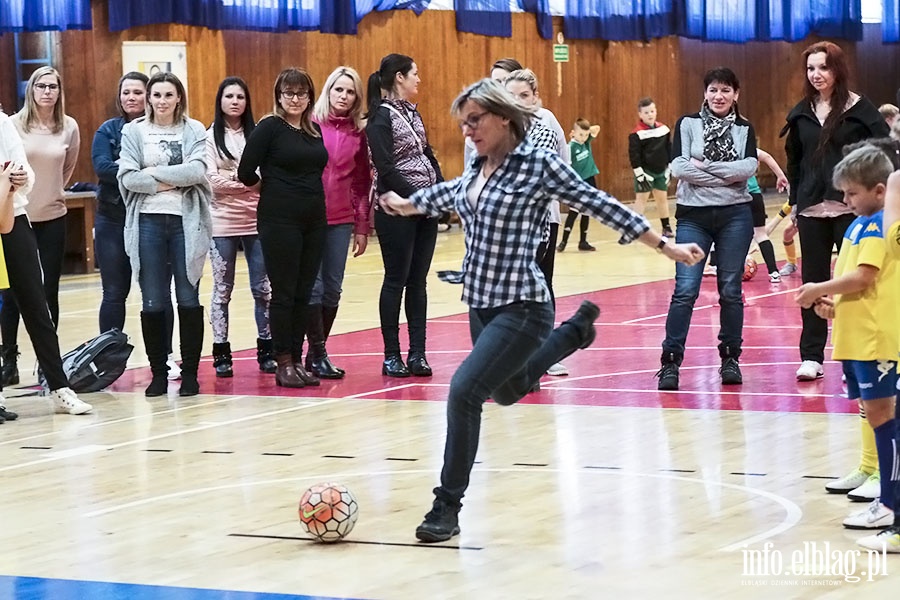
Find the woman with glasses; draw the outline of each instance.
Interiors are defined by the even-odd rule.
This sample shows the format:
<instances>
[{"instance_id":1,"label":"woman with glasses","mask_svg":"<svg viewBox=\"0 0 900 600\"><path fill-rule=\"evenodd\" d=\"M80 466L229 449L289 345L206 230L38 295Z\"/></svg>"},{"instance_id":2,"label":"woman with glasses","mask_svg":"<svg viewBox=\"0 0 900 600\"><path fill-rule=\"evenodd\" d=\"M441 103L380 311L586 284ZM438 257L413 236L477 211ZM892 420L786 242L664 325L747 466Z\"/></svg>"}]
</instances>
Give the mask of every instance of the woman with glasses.
<instances>
[{"instance_id":1,"label":"woman with glasses","mask_svg":"<svg viewBox=\"0 0 900 600\"><path fill-rule=\"evenodd\" d=\"M182 358L180 396L192 396L200 393L197 375L204 333L203 309L199 301L199 282L211 242L210 187L206 177L206 128L198 121L187 117L187 99L183 84L173 73L153 74L147 85L147 115L124 125L118 177L126 208L125 246L142 293L141 325L153 379L144 392L148 398L167 394L167 346L165 308L170 303L171 283L174 277Z\"/></svg>"},{"instance_id":2,"label":"woman with glasses","mask_svg":"<svg viewBox=\"0 0 900 600\"><path fill-rule=\"evenodd\" d=\"M385 210L398 215L436 214L455 208L464 225L466 253L459 279L463 284L463 300L468 306L473 348L451 379L447 405L447 428L443 467L431 509L416 530L416 537L423 542L442 542L459 533L458 515L478 449L483 404L490 397L499 405L512 405L525 395L553 363L594 342L598 307L585 301L574 315L553 330L554 312L547 283L535 260L550 202L562 200L621 233L621 245L637 240L673 260L694 264L704 256L696 244L671 244L650 228L648 221L580 178L557 153L533 145L526 135L537 110L521 104L496 81L484 79L467 88L453 103L451 111L466 136L473 138L477 155L459 178L417 192L407 199L390 192L379 199Z\"/></svg>"},{"instance_id":3,"label":"woman with glasses","mask_svg":"<svg viewBox=\"0 0 900 600\"><path fill-rule=\"evenodd\" d=\"M315 88L310 76L302 69L288 68L279 73L274 86L274 114L261 120L248 139L238 167L238 178L245 186L254 186L261 182L257 218L258 235L271 286L270 325L276 362L275 381L278 386L296 388L319 385L319 380L306 371L302 363L302 345L306 330L307 305L319 269L327 224L322 177L328 158L320 129L311 119Z\"/></svg>"},{"instance_id":4,"label":"woman with glasses","mask_svg":"<svg viewBox=\"0 0 900 600\"><path fill-rule=\"evenodd\" d=\"M255 128L250 94L246 83L239 77L227 77L220 84L216 97L214 122L207 132L207 173L214 195L211 207L213 226L213 244L210 250L210 259L214 280L210 316L213 333L213 365L217 377L233 377L233 362L229 337L229 306L234 284L238 249L242 246L247 262L251 292L255 306L254 314L257 331L257 360L261 371L273 374L275 370L269 321L270 286L257 233L257 207L259 199L259 186L247 187L237 179L237 169L246 140Z\"/></svg>"},{"instance_id":5,"label":"woman with glasses","mask_svg":"<svg viewBox=\"0 0 900 600\"><path fill-rule=\"evenodd\" d=\"M64 190L76 166L80 144L80 136L77 122L65 113L63 88L60 74L51 67L40 67L32 74L26 87L24 105L12 118L21 138L28 161L35 173L34 186L28 194L28 203L25 209L36 237L42 270L46 300L54 326L59 326L59 284L65 251L67 209ZM13 292L6 290L4 294L3 310L0 314L0 334L2 338L2 384L7 385L19 384L17 364L18 347L17 342L20 308Z\"/></svg>"},{"instance_id":6,"label":"woman with glasses","mask_svg":"<svg viewBox=\"0 0 900 600\"><path fill-rule=\"evenodd\" d=\"M433 372L425 356L427 308L426 278L431 264L437 237L439 215L435 217L421 215L403 216L388 214L376 206L374 222L382 255L385 273L380 295L379 310L384 349L382 374L393 377L431 376ZM366 133L376 176L376 190L379 194L391 191L405 197L444 180L440 167L428 142L423 121L412 100L418 92L419 79L417 66L410 56L391 54L382 59L380 68L368 78L368 121ZM404 292L409 341L409 351L406 364L402 359L399 337L399 313Z\"/></svg>"},{"instance_id":7,"label":"woman with glasses","mask_svg":"<svg viewBox=\"0 0 900 600\"><path fill-rule=\"evenodd\" d=\"M35 175L28 161L22 140L11 118L0 112L0 165L10 164L6 170L13 193L13 222L11 230L2 232L2 242L10 288L3 296L2 313L6 312L9 307L6 303L8 299L15 298L21 308L21 315L24 322L57 412L73 414L83 414L92 410L92 406L80 400L74 391L70 389L67 377L63 370L55 324L51 318L42 280L42 270L37 240L26 210L29 194L35 185ZM17 415L5 410L0 382L0 419L13 420Z\"/></svg>"}]
</instances>

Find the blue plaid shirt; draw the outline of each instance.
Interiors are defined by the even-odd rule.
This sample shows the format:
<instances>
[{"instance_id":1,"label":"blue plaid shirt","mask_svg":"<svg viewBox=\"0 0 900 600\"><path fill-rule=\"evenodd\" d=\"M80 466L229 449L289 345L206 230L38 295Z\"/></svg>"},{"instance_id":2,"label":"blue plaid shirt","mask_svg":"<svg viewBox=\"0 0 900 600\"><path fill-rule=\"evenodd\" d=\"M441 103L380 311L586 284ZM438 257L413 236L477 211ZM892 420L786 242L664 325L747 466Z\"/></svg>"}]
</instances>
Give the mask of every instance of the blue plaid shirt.
<instances>
[{"instance_id":1,"label":"blue plaid shirt","mask_svg":"<svg viewBox=\"0 0 900 600\"><path fill-rule=\"evenodd\" d=\"M594 217L621 234L620 245L629 243L651 228L645 218L625 207L614 198L584 181L554 152L534 147L527 138L515 148L487 181L473 210L465 195L481 168L484 158L480 157L468 165L461 177L416 192L409 199L420 212L434 217L451 210L457 212L464 226L466 251L463 261L463 271L456 277L464 284L462 300L472 308L493 308L521 301L550 302L550 294L544 277L535 259L547 210L553 200L563 201L580 212Z\"/></svg>"}]
</instances>

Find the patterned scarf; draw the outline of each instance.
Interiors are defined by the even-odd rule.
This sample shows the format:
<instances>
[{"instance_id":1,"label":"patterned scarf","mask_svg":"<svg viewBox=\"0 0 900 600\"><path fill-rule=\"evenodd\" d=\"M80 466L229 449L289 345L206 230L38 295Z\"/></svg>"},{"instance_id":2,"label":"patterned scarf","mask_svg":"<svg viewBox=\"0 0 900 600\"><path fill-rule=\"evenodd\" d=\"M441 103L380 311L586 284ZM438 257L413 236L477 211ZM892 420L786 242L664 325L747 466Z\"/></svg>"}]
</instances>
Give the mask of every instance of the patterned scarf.
<instances>
[{"instance_id":1,"label":"patterned scarf","mask_svg":"<svg viewBox=\"0 0 900 600\"><path fill-rule=\"evenodd\" d=\"M700 112L703 123L704 159L711 161L734 161L738 158L730 128L736 122L737 113L734 107L725 117L717 117L709 108L705 100Z\"/></svg>"}]
</instances>

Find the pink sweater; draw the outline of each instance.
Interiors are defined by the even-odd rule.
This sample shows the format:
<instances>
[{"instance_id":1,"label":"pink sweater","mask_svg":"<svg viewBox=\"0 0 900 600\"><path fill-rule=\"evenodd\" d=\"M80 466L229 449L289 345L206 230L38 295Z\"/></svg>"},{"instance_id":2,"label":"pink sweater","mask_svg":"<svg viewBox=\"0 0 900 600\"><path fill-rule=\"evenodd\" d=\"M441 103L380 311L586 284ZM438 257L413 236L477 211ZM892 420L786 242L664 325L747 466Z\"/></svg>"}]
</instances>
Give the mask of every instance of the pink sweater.
<instances>
[{"instance_id":1,"label":"pink sweater","mask_svg":"<svg viewBox=\"0 0 900 600\"><path fill-rule=\"evenodd\" d=\"M21 138L28 161L35 174L34 186L28 194L27 214L32 222L45 222L64 216L67 212L64 189L72 175L76 166L80 143L80 135L77 123L72 117L65 115L62 131L56 133L38 130L35 126L27 133L23 129L22 113L17 113L12 119Z\"/></svg>"},{"instance_id":2,"label":"pink sweater","mask_svg":"<svg viewBox=\"0 0 900 600\"><path fill-rule=\"evenodd\" d=\"M213 200L210 206L213 229L212 237L231 237L257 234L257 207L259 200L259 193L248 188L236 178L236 170L246 142L242 129L232 130L226 126L224 130L225 145L236 160L232 160L220 155L215 146L212 126L207 131L207 176L213 192Z\"/></svg>"},{"instance_id":3,"label":"pink sweater","mask_svg":"<svg viewBox=\"0 0 900 600\"><path fill-rule=\"evenodd\" d=\"M331 225L354 223L353 232L359 234L368 234L370 230L369 216L370 208L371 173L369 163L366 139L364 131L356 129L353 119L331 115L324 123L320 123L324 144L328 152L328 161L322 177L325 194L327 222Z\"/></svg>"}]
</instances>

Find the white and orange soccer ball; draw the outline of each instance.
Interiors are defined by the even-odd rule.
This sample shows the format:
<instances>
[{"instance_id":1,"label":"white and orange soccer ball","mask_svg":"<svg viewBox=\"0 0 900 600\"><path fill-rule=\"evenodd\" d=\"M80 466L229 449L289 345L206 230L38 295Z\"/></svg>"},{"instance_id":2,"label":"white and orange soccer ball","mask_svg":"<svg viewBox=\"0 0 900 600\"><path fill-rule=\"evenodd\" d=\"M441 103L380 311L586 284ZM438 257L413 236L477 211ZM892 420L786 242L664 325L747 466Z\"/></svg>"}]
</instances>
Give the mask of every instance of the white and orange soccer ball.
<instances>
[{"instance_id":1,"label":"white and orange soccer ball","mask_svg":"<svg viewBox=\"0 0 900 600\"><path fill-rule=\"evenodd\" d=\"M312 486L304 492L299 503L298 511L300 522L311 536L319 542L335 542L345 538L352 530L358 518L359 508L358 502L350 490L340 483L320 483Z\"/></svg>"}]
</instances>

